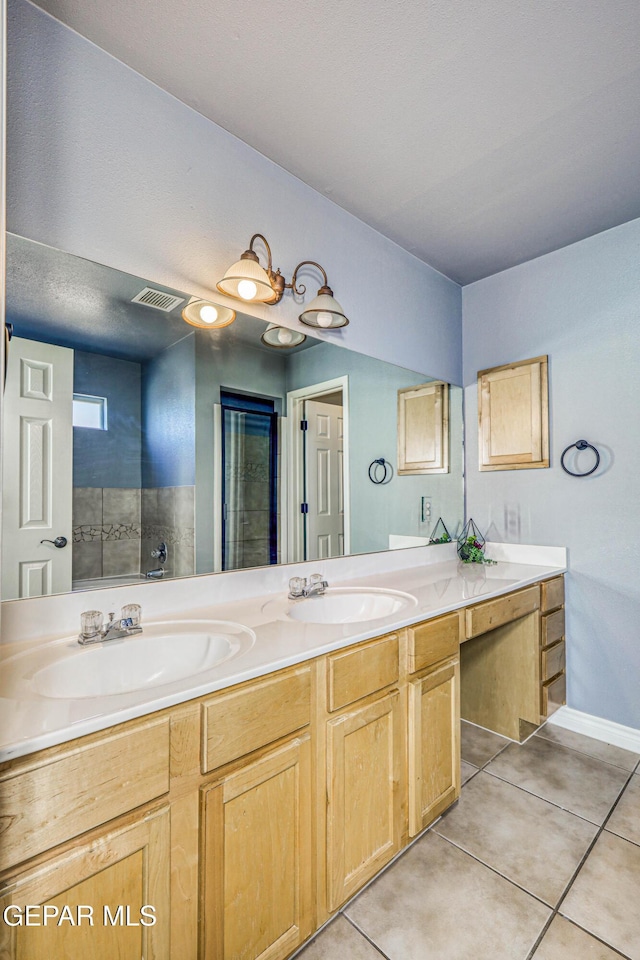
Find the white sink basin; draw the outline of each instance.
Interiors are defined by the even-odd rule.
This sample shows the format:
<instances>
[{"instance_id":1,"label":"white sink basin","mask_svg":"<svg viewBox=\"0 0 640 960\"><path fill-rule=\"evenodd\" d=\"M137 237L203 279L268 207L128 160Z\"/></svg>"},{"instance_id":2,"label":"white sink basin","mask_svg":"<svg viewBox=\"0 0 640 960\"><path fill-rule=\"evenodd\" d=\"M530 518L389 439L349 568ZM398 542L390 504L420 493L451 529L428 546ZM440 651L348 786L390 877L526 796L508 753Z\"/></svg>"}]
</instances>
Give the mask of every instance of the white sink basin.
<instances>
[{"instance_id":1,"label":"white sink basin","mask_svg":"<svg viewBox=\"0 0 640 960\"><path fill-rule=\"evenodd\" d=\"M322 595L291 602L286 615L293 620L308 623L321 624L360 623L384 618L410 609L417 604L416 598L404 592L371 588L330 588Z\"/></svg>"},{"instance_id":2,"label":"white sink basin","mask_svg":"<svg viewBox=\"0 0 640 960\"><path fill-rule=\"evenodd\" d=\"M110 696L153 688L199 675L249 650L255 641L255 632L238 623L212 620L143 623L143 634L83 647L73 638L55 642L44 652L19 655L4 663L0 695L14 698L25 696L59 699L80 699Z\"/></svg>"}]
</instances>

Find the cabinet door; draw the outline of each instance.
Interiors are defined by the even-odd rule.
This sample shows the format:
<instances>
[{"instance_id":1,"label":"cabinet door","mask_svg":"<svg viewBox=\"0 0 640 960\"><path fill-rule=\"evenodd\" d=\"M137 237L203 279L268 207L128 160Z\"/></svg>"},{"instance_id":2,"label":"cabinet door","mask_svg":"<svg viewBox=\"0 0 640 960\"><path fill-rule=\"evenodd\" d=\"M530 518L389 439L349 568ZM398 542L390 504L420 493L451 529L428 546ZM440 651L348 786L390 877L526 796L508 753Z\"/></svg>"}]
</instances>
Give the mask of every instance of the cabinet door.
<instances>
[{"instance_id":1,"label":"cabinet door","mask_svg":"<svg viewBox=\"0 0 640 960\"><path fill-rule=\"evenodd\" d=\"M251 763L214 784L202 788L202 814L203 832L201 872L203 957L207 960L276 960L288 956L313 930L312 894L310 738L307 734Z\"/></svg>"},{"instance_id":2,"label":"cabinet door","mask_svg":"<svg viewBox=\"0 0 640 960\"><path fill-rule=\"evenodd\" d=\"M164 808L140 820L104 833L101 837L71 849L13 877L2 891L1 906L12 924L18 922L20 909L23 917L19 925L0 924L0 956L14 960L87 960L170 960L169 857L170 837L168 808Z\"/></svg>"},{"instance_id":3,"label":"cabinet door","mask_svg":"<svg viewBox=\"0 0 640 960\"><path fill-rule=\"evenodd\" d=\"M414 387L398 390L398 475L445 473L449 472L449 384L434 381Z\"/></svg>"},{"instance_id":4,"label":"cabinet door","mask_svg":"<svg viewBox=\"0 0 640 960\"><path fill-rule=\"evenodd\" d=\"M543 356L478 372L479 442L479 467L480 471L514 469L545 468L549 466L548 390L547 357Z\"/></svg>"},{"instance_id":5,"label":"cabinet door","mask_svg":"<svg viewBox=\"0 0 640 960\"><path fill-rule=\"evenodd\" d=\"M380 870L400 850L402 825L402 787L403 751L402 720L399 695L396 691L375 702L328 722L327 743L328 804L327 815L327 869L329 910L334 911Z\"/></svg>"},{"instance_id":6,"label":"cabinet door","mask_svg":"<svg viewBox=\"0 0 640 960\"><path fill-rule=\"evenodd\" d=\"M459 796L460 788L460 739L459 660L448 662L409 684L409 831L411 836L415 836L430 823Z\"/></svg>"}]
</instances>

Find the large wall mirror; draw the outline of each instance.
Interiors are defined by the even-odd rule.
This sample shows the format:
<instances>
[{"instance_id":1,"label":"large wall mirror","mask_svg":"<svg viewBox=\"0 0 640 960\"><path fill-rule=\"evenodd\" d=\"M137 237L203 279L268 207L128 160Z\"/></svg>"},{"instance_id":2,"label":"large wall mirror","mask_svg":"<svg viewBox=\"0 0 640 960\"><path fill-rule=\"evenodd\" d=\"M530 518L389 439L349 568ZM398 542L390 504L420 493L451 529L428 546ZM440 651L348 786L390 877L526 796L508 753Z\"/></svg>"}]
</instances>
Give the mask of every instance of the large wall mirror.
<instances>
[{"instance_id":1,"label":"large wall mirror","mask_svg":"<svg viewBox=\"0 0 640 960\"><path fill-rule=\"evenodd\" d=\"M292 346L289 331L269 330L265 322L239 313L231 325L216 329L193 328L181 316L190 296L14 235L7 236L7 321L12 329L7 368L3 422L2 600L115 585L149 577L156 580L294 561L384 550L391 546L427 542L440 516L453 537L463 520L462 441L462 390L436 381L424 371L410 371L310 337ZM403 434L415 419L409 441L423 465L434 450L439 466L398 474L398 396L402 398ZM439 420L435 440L425 428L425 413ZM415 395L424 406L406 407Z\"/></svg>"}]
</instances>

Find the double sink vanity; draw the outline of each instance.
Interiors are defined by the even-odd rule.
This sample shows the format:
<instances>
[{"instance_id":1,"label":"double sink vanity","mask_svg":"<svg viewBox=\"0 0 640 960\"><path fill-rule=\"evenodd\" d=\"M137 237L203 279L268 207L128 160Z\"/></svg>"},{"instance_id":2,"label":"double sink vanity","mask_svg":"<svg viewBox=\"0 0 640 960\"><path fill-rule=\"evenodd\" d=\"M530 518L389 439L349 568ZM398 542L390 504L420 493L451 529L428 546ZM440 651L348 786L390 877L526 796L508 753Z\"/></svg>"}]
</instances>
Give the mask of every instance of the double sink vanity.
<instances>
[{"instance_id":1,"label":"double sink vanity","mask_svg":"<svg viewBox=\"0 0 640 960\"><path fill-rule=\"evenodd\" d=\"M404 569L398 555L381 555L385 570L335 585L338 560L324 565L330 585L324 594L292 601L276 586L299 568L281 568L262 597L246 595L209 606L201 602L209 581L199 579L199 597L170 617L148 615L144 605L154 589L124 588L113 597L143 604L142 635L83 647L73 635L37 642L31 637L8 645L0 680L0 820L3 829L0 862L2 908L14 907L15 925L0 925L0 956L36 960L58 956L168 960L284 960L460 795L460 716L521 742L564 700L564 550L488 545L499 564L487 568L459 565L452 544L429 551L406 551ZM92 908L93 923L55 923L66 905L77 921L79 907Z\"/></svg>"}]
</instances>

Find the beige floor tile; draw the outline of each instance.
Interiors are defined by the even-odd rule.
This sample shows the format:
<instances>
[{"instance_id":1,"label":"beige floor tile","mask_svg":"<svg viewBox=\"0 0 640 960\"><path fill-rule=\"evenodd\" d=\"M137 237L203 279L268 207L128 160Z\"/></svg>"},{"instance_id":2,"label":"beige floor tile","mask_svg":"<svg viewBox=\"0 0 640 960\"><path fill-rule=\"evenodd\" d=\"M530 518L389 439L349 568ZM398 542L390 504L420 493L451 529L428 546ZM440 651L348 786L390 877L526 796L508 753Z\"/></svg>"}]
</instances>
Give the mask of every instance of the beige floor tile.
<instances>
[{"instance_id":1,"label":"beige floor tile","mask_svg":"<svg viewBox=\"0 0 640 960\"><path fill-rule=\"evenodd\" d=\"M381 955L344 917L340 916L328 926L306 947L295 956L301 960L381 960Z\"/></svg>"},{"instance_id":2,"label":"beige floor tile","mask_svg":"<svg viewBox=\"0 0 640 960\"><path fill-rule=\"evenodd\" d=\"M640 846L603 831L586 861L561 907L561 913L633 960L640 960Z\"/></svg>"},{"instance_id":3,"label":"beige floor tile","mask_svg":"<svg viewBox=\"0 0 640 960\"><path fill-rule=\"evenodd\" d=\"M525 960L550 914L549 909L431 831L420 840L347 908L346 913L391 960Z\"/></svg>"},{"instance_id":4,"label":"beige floor tile","mask_svg":"<svg viewBox=\"0 0 640 960\"><path fill-rule=\"evenodd\" d=\"M434 830L501 874L552 906L556 905L598 831L596 826L512 785L480 772L465 788L458 804L437 823Z\"/></svg>"},{"instance_id":5,"label":"beige floor tile","mask_svg":"<svg viewBox=\"0 0 640 960\"><path fill-rule=\"evenodd\" d=\"M462 721L461 726L461 758L477 767L482 767L510 742L508 739L470 723Z\"/></svg>"},{"instance_id":6,"label":"beige floor tile","mask_svg":"<svg viewBox=\"0 0 640 960\"><path fill-rule=\"evenodd\" d=\"M461 784L464 785L474 774L478 772L478 767L475 766L463 760L461 762Z\"/></svg>"},{"instance_id":7,"label":"beige floor tile","mask_svg":"<svg viewBox=\"0 0 640 960\"><path fill-rule=\"evenodd\" d=\"M627 772L622 769L538 737L533 737L523 745L511 744L487 766L487 772L514 784L567 810L595 823L602 824L628 777Z\"/></svg>"},{"instance_id":8,"label":"beige floor tile","mask_svg":"<svg viewBox=\"0 0 640 960\"><path fill-rule=\"evenodd\" d=\"M534 954L533 960L620 960L620 955L576 926L560 916L556 916L552 922L540 945Z\"/></svg>"},{"instance_id":9,"label":"beige floor tile","mask_svg":"<svg viewBox=\"0 0 640 960\"><path fill-rule=\"evenodd\" d=\"M634 770L640 760L640 754L585 736L552 724L545 724L536 735L552 742L561 744L577 751L622 768L630 772Z\"/></svg>"},{"instance_id":10,"label":"beige floor tile","mask_svg":"<svg viewBox=\"0 0 640 960\"><path fill-rule=\"evenodd\" d=\"M631 779L606 826L606 830L625 838L640 845L640 775L636 774Z\"/></svg>"}]
</instances>

